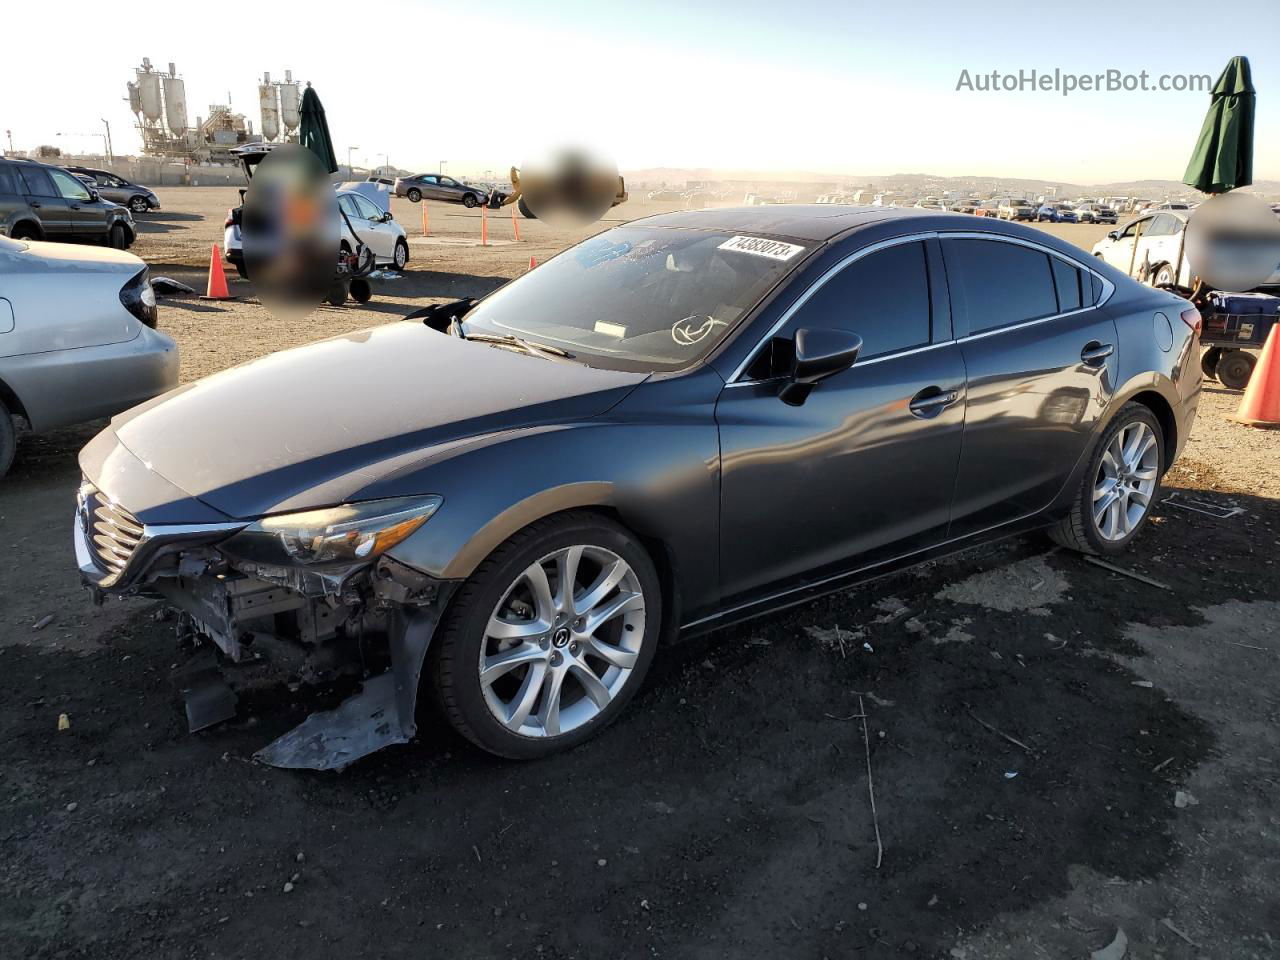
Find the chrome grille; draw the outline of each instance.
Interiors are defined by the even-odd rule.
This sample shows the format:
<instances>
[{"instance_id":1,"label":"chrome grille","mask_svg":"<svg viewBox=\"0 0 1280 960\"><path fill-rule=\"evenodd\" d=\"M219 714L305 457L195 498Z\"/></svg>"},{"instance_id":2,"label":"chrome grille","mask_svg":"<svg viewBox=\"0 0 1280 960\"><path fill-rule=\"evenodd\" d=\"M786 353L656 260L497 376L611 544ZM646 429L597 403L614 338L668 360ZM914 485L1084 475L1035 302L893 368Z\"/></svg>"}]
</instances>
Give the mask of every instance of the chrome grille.
<instances>
[{"instance_id":1,"label":"chrome grille","mask_svg":"<svg viewBox=\"0 0 1280 960\"><path fill-rule=\"evenodd\" d=\"M143 526L134 516L122 507L109 501L93 486L87 483L80 491L84 521L90 548L95 561L101 568L114 575L118 575L124 570L143 537Z\"/></svg>"}]
</instances>

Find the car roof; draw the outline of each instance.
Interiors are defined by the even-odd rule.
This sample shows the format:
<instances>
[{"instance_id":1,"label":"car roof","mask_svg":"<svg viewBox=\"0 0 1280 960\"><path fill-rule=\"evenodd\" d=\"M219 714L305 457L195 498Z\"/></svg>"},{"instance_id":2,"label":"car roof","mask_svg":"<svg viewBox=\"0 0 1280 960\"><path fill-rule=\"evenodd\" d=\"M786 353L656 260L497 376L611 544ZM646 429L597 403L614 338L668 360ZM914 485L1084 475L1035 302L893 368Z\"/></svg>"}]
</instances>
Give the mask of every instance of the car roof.
<instances>
[{"instance_id":1,"label":"car roof","mask_svg":"<svg viewBox=\"0 0 1280 960\"><path fill-rule=\"evenodd\" d=\"M730 231L743 233L772 235L810 241L824 242L869 225L891 221L909 221L920 230L966 230L1026 237L1028 229L1014 224L925 208L860 206L827 204L773 204L758 206L719 208L661 214L629 222L635 225ZM1047 246L1060 246L1052 236L1035 231L1036 241Z\"/></svg>"},{"instance_id":2,"label":"car roof","mask_svg":"<svg viewBox=\"0 0 1280 960\"><path fill-rule=\"evenodd\" d=\"M813 241L825 241L857 227L891 218L927 215L931 212L917 209L825 204L771 204L743 207L718 208L661 214L631 222L651 226L717 230L727 230L778 235Z\"/></svg>"}]
</instances>

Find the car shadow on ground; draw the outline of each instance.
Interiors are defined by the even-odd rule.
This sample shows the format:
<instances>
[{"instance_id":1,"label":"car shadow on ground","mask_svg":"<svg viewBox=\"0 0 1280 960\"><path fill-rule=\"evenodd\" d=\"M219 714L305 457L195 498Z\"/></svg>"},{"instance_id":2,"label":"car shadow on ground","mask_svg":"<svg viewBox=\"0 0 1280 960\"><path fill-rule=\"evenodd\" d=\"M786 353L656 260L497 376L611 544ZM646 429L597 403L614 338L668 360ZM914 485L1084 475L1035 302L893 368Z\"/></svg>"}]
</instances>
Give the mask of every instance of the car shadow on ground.
<instances>
[{"instance_id":1,"label":"car shadow on ground","mask_svg":"<svg viewBox=\"0 0 1280 960\"><path fill-rule=\"evenodd\" d=\"M252 763L252 752L336 694L284 687L247 697L238 719L195 736L185 733L175 678L184 653L149 603L78 650L63 649L56 628L0 650L0 726L9 732L0 785L9 801L0 813L12 893L0 908L0 927L24 956L175 949L196 939L218 955L267 938L274 956L306 957L358 949L372 929L381 943L469 956L675 955L836 956L935 955L966 930L1065 893L1078 865L1123 883L1157 878L1182 856L1171 838L1171 792L1216 748L1208 725L1141 680L1142 651L1126 630L1131 621L1162 629L1203 622L1200 608L1229 598L1277 599L1280 588L1252 559L1258 525L1280 522L1275 501L1236 496L1246 513L1222 520L1163 504L1134 548L1115 564L1163 582L1166 590L1091 564L1033 535L926 565L770 617L663 649L641 694L611 729L567 754L531 764L495 760L459 740L428 710L418 742L387 750L338 775L276 771Z\"/></svg>"}]
</instances>

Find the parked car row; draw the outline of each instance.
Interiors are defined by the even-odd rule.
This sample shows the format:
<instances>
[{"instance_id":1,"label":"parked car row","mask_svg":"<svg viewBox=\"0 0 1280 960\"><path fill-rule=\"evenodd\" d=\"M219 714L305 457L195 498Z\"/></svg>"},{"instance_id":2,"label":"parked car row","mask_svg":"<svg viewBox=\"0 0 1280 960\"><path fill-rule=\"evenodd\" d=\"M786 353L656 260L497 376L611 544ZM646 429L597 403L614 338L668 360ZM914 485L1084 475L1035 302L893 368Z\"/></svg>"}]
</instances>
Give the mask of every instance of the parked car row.
<instances>
[{"instance_id":1,"label":"parked car row","mask_svg":"<svg viewBox=\"0 0 1280 960\"><path fill-rule=\"evenodd\" d=\"M127 249L136 239L135 223L129 209L104 197L98 190L62 167L26 159L0 158L0 234L18 240L56 241L105 244L120 250Z\"/></svg>"}]
</instances>

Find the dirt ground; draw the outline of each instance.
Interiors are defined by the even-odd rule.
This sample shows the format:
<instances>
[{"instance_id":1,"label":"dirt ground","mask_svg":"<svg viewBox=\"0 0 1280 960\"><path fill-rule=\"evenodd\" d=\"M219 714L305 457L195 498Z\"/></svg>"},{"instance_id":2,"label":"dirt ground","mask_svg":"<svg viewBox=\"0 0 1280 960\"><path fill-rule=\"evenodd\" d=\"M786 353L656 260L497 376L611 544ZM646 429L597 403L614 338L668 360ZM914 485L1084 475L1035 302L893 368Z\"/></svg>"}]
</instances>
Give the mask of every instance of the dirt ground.
<instances>
[{"instance_id":1,"label":"dirt ground","mask_svg":"<svg viewBox=\"0 0 1280 960\"><path fill-rule=\"evenodd\" d=\"M251 701L238 720L188 736L173 678L184 653L154 604L116 603L93 610L77 585L69 537L78 448L100 424L25 440L0 502L0 958L403 958L794 957L1089 958L1220 958L1280 957L1280 699L1280 435L1226 421L1240 396L1208 383L1195 430L1146 531L1118 565L1156 582L1133 580L1028 536L907 571L770 618L662 650L641 694L613 728L569 754L527 765L489 759L432 722L415 743L385 751L336 776L282 772L250 763L252 751L295 723L314 703L304 691ZM577 236L523 221L520 245L414 244L406 277L384 282L369 309L325 308L298 324L274 322L250 297L233 304L164 300L160 324L180 340L184 381L269 351L399 317L409 306L490 289ZM233 190L166 190L136 249L159 274L200 282ZM475 239L479 217L456 207L430 205L433 238ZM1056 227L1087 249L1105 227ZM421 208L397 200L395 214L420 231ZM490 237L509 239L510 219L493 218Z\"/></svg>"}]
</instances>

